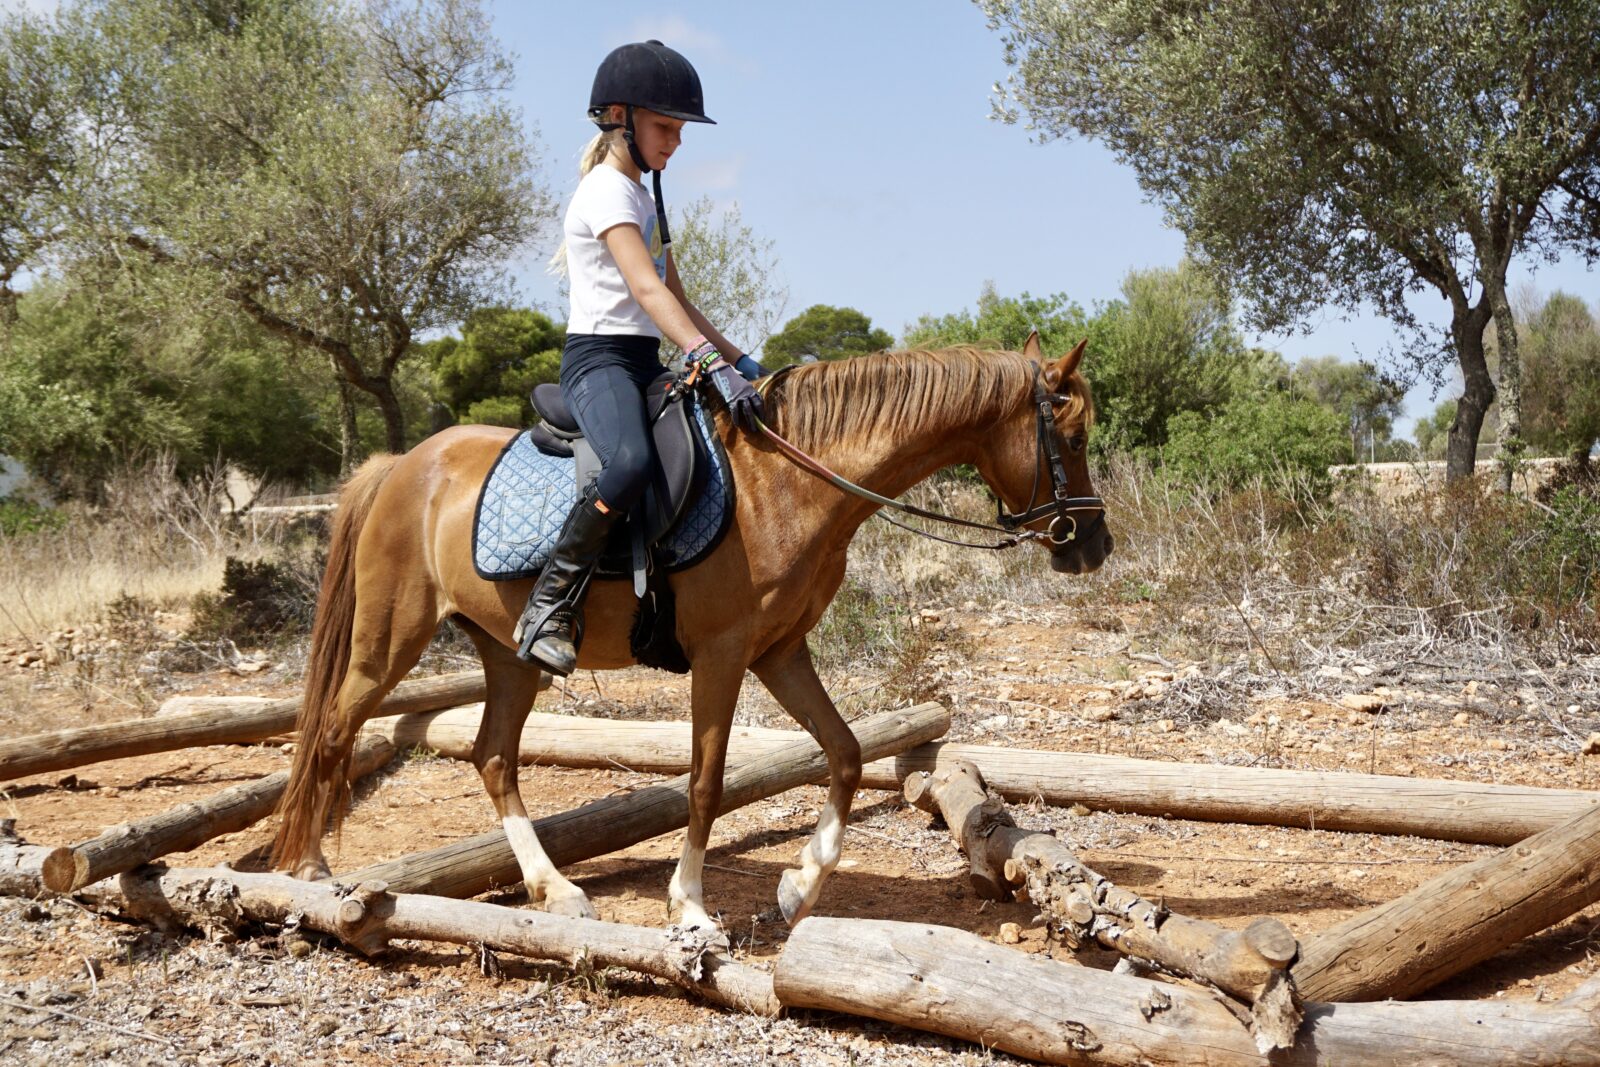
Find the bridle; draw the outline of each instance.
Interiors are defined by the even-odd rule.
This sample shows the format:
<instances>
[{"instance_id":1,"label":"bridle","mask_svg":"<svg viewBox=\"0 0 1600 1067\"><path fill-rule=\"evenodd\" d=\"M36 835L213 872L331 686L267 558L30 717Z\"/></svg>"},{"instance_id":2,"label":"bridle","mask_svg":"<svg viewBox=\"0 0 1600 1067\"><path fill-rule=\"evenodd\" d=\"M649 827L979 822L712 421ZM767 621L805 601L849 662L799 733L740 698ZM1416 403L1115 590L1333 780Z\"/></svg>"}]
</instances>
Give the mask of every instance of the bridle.
<instances>
[{"instance_id":1,"label":"bridle","mask_svg":"<svg viewBox=\"0 0 1600 1067\"><path fill-rule=\"evenodd\" d=\"M843 478L777 434L771 427L758 420L759 428L788 459L843 491L900 512L949 524L1005 534L996 544L982 544L943 537L918 529L881 512L881 517L892 524L923 537L958 546L991 550L1004 550L1029 541L1046 540L1056 547L1077 540L1080 530L1074 512L1093 511L1095 516L1081 531L1086 537L1104 523L1104 501L1098 496L1071 496L1054 428L1054 406L1071 398L1045 390L1039 363L1033 363L1033 397L1036 422L1035 472L1029 503L1036 499L1045 476L1050 479L1051 499L1017 514L1006 513L1003 501L997 500L996 522L991 524L945 515L882 496ZM764 392L795 367L790 364L763 381ZM1053 518L1046 530L1027 529L1029 524L1045 518ZM1065 527L1065 534L1056 533L1057 526Z\"/></svg>"}]
</instances>

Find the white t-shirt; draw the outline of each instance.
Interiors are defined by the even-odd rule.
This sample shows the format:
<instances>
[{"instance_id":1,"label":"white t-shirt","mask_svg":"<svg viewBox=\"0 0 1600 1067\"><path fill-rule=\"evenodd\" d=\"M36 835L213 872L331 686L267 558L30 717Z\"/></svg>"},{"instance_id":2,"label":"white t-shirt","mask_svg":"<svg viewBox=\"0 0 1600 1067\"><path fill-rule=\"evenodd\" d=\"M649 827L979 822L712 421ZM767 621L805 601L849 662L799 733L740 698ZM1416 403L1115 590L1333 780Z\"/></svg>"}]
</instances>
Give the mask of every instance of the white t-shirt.
<instances>
[{"instance_id":1,"label":"white t-shirt","mask_svg":"<svg viewBox=\"0 0 1600 1067\"><path fill-rule=\"evenodd\" d=\"M653 198L643 185L611 166L600 163L581 180L566 213L564 222L570 293L569 333L644 335L660 338L662 333L633 296L603 237L606 231L619 224L630 223L638 226L661 279L666 280L666 248L660 241Z\"/></svg>"}]
</instances>

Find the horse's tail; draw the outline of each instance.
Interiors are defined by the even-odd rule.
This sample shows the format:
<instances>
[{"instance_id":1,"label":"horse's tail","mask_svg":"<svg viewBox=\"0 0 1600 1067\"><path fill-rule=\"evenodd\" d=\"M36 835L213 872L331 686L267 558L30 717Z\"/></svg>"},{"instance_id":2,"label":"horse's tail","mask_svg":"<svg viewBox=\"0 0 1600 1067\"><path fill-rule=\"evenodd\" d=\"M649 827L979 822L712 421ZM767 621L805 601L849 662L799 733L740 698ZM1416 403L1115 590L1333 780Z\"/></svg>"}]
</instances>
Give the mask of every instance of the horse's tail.
<instances>
[{"instance_id":1,"label":"horse's tail","mask_svg":"<svg viewBox=\"0 0 1600 1067\"><path fill-rule=\"evenodd\" d=\"M291 766L289 780L278 809L282 816L272 850L272 865L297 864L312 850L324 831L322 811L340 812L347 784L349 747L341 754L327 751L323 740L337 712L337 699L349 666L356 601L356 546L379 489L400 457L381 453L369 459L348 478L339 493L328 558L315 613L302 705L297 722L299 736ZM325 810L318 802L319 790L325 785L331 790L331 802Z\"/></svg>"}]
</instances>

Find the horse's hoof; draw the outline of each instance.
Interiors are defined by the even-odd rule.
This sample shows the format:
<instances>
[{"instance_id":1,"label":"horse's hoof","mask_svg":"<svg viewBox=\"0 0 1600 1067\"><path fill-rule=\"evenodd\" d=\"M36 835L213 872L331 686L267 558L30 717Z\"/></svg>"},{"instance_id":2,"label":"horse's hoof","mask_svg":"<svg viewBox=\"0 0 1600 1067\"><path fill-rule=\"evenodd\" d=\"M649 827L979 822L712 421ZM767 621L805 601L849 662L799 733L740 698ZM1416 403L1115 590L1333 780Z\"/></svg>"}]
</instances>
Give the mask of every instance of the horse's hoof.
<instances>
[{"instance_id":1,"label":"horse's hoof","mask_svg":"<svg viewBox=\"0 0 1600 1067\"><path fill-rule=\"evenodd\" d=\"M544 902L544 909L547 913L575 918L598 919L597 913L585 894L579 890L571 894L556 896L547 896Z\"/></svg>"},{"instance_id":2,"label":"horse's hoof","mask_svg":"<svg viewBox=\"0 0 1600 1067\"><path fill-rule=\"evenodd\" d=\"M331 878L331 871L325 861L320 859L313 861L304 861L294 869L293 876L296 880L317 881Z\"/></svg>"},{"instance_id":3,"label":"horse's hoof","mask_svg":"<svg viewBox=\"0 0 1600 1067\"><path fill-rule=\"evenodd\" d=\"M804 894L799 887L800 872L795 870L785 870L781 877L777 893L778 904L786 923L792 927L809 914L810 906L806 903Z\"/></svg>"}]
</instances>

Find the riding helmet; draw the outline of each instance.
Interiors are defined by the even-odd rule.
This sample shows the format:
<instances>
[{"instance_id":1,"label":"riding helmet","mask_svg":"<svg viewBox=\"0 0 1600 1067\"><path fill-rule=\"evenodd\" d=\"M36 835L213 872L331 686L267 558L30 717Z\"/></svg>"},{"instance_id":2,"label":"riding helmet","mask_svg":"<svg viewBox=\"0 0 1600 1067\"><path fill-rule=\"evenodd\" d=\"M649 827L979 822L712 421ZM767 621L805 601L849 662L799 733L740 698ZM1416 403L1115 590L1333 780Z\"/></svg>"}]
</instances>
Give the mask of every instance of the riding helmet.
<instances>
[{"instance_id":1,"label":"riding helmet","mask_svg":"<svg viewBox=\"0 0 1600 1067\"><path fill-rule=\"evenodd\" d=\"M607 55L598 69L593 84L588 115L603 129L615 129L619 124L601 121L605 108L614 103L642 107L666 116L685 121L716 124L705 115L701 84L697 72L685 57L657 40L622 45Z\"/></svg>"}]
</instances>

